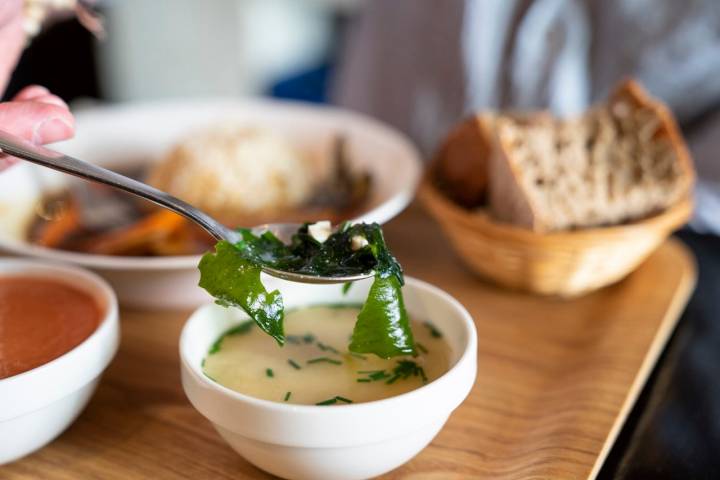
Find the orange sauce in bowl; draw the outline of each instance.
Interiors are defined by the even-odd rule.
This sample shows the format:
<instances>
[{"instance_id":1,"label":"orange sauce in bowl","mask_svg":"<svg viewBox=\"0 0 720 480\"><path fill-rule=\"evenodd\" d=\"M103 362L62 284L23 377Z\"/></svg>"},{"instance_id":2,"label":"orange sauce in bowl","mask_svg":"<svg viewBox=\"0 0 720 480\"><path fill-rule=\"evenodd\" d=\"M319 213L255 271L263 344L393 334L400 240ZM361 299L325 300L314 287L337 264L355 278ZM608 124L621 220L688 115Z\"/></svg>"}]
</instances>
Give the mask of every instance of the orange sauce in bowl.
<instances>
[{"instance_id":1,"label":"orange sauce in bowl","mask_svg":"<svg viewBox=\"0 0 720 480\"><path fill-rule=\"evenodd\" d=\"M47 363L75 348L93 333L100 323L102 312L96 301L89 293L59 280L38 277L18 275L0 276L0 379L14 376Z\"/></svg>"}]
</instances>

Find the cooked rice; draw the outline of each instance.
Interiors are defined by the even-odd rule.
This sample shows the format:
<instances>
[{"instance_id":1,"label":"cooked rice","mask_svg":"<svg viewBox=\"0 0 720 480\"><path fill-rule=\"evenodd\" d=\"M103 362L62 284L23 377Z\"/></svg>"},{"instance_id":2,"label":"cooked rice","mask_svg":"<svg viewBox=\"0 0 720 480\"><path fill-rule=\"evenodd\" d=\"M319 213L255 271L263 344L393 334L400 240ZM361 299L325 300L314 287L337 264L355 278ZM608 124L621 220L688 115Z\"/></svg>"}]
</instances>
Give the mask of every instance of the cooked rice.
<instances>
[{"instance_id":1,"label":"cooked rice","mask_svg":"<svg viewBox=\"0 0 720 480\"><path fill-rule=\"evenodd\" d=\"M245 128L237 125L228 125L199 132L177 144L150 175L150 183L221 219L234 218L244 215L253 216L275 213L284 209L296 208L308 199L313 189L313 175L311 165L283 139L266 130Z\"/></svg>"}]
</instances>

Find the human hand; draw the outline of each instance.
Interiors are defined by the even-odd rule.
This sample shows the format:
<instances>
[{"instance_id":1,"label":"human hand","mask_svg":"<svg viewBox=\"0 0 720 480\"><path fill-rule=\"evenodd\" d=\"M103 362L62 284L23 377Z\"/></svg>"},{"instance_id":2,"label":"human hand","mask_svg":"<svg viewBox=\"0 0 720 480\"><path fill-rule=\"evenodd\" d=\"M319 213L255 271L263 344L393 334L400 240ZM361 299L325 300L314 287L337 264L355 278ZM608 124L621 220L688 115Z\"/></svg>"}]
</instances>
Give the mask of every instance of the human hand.
<instances>
[{"instance_id":1,"label":"human hand","mask_svg":"<svg viewBox=\"0 0 720 480\"><path fill-rule=\"evenodd\" d=\"M19 58L26 41L25 33L23 27L23 4L22 0L1 0L0 5L0 50L0 94L5 91L7 84Z\"/></svg>"},{"instance_id":2,"label":"human hand","mask_svg":"<svg viewBox=\"0 0 720 480\"><path fill-rule=\"evenodd\" d=\"M34 143L41 144L72 138L74 131L74 119L64 101L41 86L29 86L22 90L9 102L0 103L0 129L19 136ZM22 0L0 0L0 51L0 92L4 91L24 45L25 39L22 24ZM15 161L15 158L0 154L0 171Z\"/></svg>"},{"instance_id":3,"label":"human hand","mask_svg":"<svg viewBox=\"0 0 720 480\"><path fill-rule=\"evenodd\" d=\"M12 101L0 103L0 129L19 136L37 144L43 144L71 138L74 133L74 119L64 101L41 86L28 86L15 96ZM14 157L0 154L0 171L16 161Z\"/></svg>"}]
</instances>

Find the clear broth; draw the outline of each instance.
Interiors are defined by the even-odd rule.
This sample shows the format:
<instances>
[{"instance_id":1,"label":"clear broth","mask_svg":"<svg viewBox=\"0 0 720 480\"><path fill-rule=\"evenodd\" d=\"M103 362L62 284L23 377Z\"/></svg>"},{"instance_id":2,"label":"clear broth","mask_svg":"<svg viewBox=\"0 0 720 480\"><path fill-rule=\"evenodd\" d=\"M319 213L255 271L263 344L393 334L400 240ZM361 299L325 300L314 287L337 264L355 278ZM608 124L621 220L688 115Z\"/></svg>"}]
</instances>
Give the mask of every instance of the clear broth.
<instances>
[{"instance_id":1,"label":"clear broth","mask_svg":"<svg viewBox=\"0 0 720 480\"><path fill-rule=\"evenodd\" d=\"M285 326L287 342L282 348L269 336L250 323L230 331L219 338L204 360L203 371L210 378L228 388L261 399L298 404L336 404L366 402L395 396L418 388L442 375L448 370L450 361L450 348L438 330L429 324L411 322L418 350L417 357L398 357L386 360L370 354L357 355L348 352L347 347L360 307L316 306L286 311Z\"/></svg>"}]
</instances>

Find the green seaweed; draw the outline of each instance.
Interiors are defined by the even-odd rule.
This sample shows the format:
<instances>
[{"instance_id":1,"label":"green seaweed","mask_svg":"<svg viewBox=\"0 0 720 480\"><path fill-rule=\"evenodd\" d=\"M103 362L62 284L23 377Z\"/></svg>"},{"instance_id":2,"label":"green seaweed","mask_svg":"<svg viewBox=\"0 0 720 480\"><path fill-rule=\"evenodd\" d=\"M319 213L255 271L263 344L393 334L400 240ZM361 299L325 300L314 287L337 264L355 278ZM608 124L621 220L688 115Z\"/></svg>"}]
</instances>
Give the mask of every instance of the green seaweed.
<instances>
[{"instance_id":1,"label":"green seaweed","mask_svg":"<svg viewBox=\"0 0 720 480\"><path fill-rule=\"evenodd\" d=\"M349 350L356 353L372 353L383 358L388 358L399 355L415 354L414 342L399 283L395 275L385 278L376 278L369 292L367 300L359 315L354 328Z\"/></svg>"},{"instance_id":2,"label":"green seaweed","mask_svg":"<svg viewBox=\"0 0 720 480\"><path fill-rule=\"evenodd\" d=\"M200 263L201 278L200 285L216 298L217 304L242 308L263 330L283 345L286 339L283 333L283 305L279 291L267 292L260 280L261 268L266 267L303 274L336 277L375 272L374 282L360 313L352 335L349 350L355 353L371 353L383 358L417 353L400 289L404 283L402 269L387 247L379 224L344 224L323 242L319 242L309 234L309 224L303 224L287 246L269 231L257 236L247 229L238 229L241 239L235 246L225 241L218 242L214 252L205 254ZM367 239L367 245L353 250L353 239L356 235ZM302 339L309 344L313 339ZM294 344L295 338L286 340Z\"/></svg>"},{"instance_id":3,"label":"green seaweed","mask_svg":"<svg viewBox=\"0 0 720 480\"><path fill-rule=\"evenodd\" d=\"M261 329L273 337L280 345L284 345L284 331L283 327L284 311L282 297L279 291L268 292L260 281L260 266L247 259L236 247L226 241L221 241L216 244L214 253L208 253L203 256L199 265L201 276L199 285L216 298L216 303L223 306L233 306L241 308L250 316Z\"/></svg>"}]
</instances>

